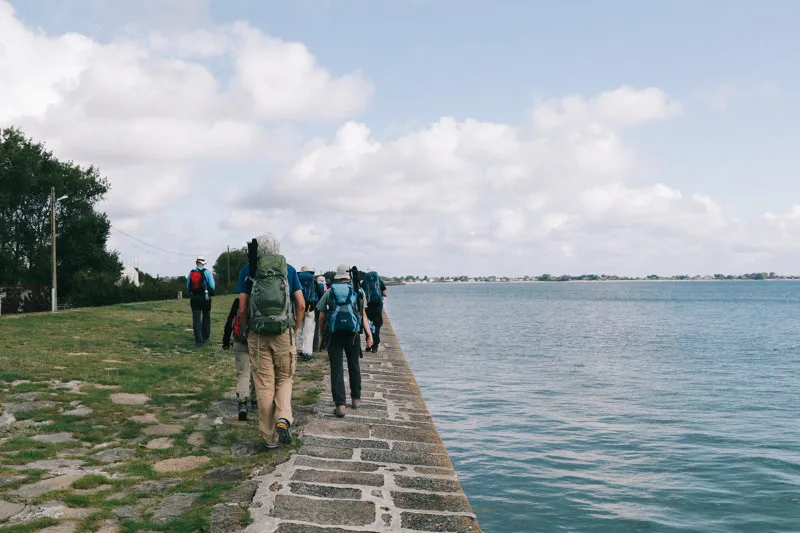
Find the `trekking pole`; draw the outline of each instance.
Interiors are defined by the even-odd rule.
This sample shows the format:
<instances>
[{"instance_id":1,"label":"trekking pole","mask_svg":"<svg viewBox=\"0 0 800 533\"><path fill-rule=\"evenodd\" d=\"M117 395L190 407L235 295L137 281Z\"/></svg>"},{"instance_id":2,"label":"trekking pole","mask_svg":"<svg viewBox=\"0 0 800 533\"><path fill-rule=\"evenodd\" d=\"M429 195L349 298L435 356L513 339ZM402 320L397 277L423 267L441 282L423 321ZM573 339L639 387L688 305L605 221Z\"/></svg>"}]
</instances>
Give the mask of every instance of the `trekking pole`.
<instances>
[{"instance_id":1,"label":"trekking pole","mask_svg":"<svg viewBox=\"0 0 800 533\"><path fill-rule=\"evenodd\" d=\"M221 347L219 348L213 352L212 352L207 356L211 357L216 355L226 349L224 348L226 347Z\"/></svg>"}]
</instances>

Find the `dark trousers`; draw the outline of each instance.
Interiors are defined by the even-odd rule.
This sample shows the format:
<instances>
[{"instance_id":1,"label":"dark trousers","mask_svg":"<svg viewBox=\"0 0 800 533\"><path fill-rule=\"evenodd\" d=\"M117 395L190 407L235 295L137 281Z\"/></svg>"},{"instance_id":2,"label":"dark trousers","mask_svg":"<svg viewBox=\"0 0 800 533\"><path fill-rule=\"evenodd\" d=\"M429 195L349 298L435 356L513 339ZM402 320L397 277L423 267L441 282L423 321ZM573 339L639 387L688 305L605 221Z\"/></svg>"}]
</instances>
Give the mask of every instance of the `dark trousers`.
<instances>
[{"instance_id":1,"label":"dark trousers","mask_svg":"<svg viewBox=\"0 0 800 533\"><path fill-rule=\"evenodd\" d=\"M375 331L373 335L373 350L377 351L377 348L380 343L380 330L383 324L383 303L378 304L368 304L366 311L367 318L375 325Z\"/></svg>"},{"instance_id":2,"label":"dark trousers","mask_svg":"<svg viewBox=\"0 0 800 533\"><path fill-rule=\"evenodd\" d=\"M343 359L346 354L350 385L351 399L360 399L361 393L360 352L360 335L353 333L345 333L339 332L330 334L329 342L327 350L330 362L332 395L336 406L345 405L346 401L343 370Z\"/></svg>"},{"instance_id":3,"label":"dark trousers","mask_svg":"<svg viewBox=\"0 0 800 533\"><path fill-rule=\"evenodd\" d=\"M319 317L320 313L319 309L314 311L315 319L315 323L316 325L314 334L313 345L313 350L316 351L321 349L320 340L321 342L320 335L320 326Z\"/></svg>"},{"instance_id":4,"label":"dark trousers","mask_svg":"<svg viewBox=\"0 0 800 533\"><path fill-rule=\"evenodd\" d=\"M196 344L207 342L210 337L210 322L211 300L206 300L203 298L192 298L190 302L192 311L193 325L193 330Z\"/></svg>"}]
</instances>

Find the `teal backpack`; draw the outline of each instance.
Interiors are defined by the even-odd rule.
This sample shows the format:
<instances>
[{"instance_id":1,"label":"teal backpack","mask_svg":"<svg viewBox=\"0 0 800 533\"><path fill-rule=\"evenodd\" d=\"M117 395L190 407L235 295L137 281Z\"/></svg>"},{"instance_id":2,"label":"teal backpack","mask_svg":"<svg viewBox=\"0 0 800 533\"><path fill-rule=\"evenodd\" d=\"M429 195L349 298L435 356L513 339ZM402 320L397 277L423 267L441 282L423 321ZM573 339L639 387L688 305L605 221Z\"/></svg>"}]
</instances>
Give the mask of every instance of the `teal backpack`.
<instances>
[{"instance_id":1,"label":"teal backpack","mask_svg":"<svg viewBox=\"0 0 800 533\"><path fill-rule=\"evenodd\" d=\"M290 328L293 321L293 316L290 293L287 262L284 256L280 254L260 254L255 261L251 260L251 264L249 276L252 282L252 288L248 301L248 314L249 330L258 334L273 335L281 335ZM254 262L256 268L252 269Z\"/></svg>"},{"instance_id":2,"label":"teal backpack","mask_svg":"<svg viewBox=\"0 0 800 533\"><path fill-rule=\"evenodd\" d=\"M380 288L380 278L377 272L373 271L362 274L362 281L368 304L375 304L382 303L383 297Z\"/></svg>"},{"instance_id":3,"label":"teal backpack","mask_svg":"<svg viewBox=\"0 0 800 533\"><path fill-rule=\"evenodd\" d=\"M361 317L358 304L358 295L350 283L334 283L330 288L330 301L328 307L330 317L329 322L331 332L360 333L361 329Z\"/></svg>"}]
</instances>

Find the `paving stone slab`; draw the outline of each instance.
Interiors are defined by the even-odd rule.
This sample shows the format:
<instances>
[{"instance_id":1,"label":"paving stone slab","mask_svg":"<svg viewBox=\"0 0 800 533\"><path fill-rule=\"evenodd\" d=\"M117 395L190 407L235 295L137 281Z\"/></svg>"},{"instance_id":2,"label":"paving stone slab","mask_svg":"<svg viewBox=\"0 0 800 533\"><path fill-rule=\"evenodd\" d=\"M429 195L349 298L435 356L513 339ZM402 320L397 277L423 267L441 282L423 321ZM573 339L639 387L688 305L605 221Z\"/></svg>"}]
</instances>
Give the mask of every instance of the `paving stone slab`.
<instances>
[{"instance_id":1,"label":"paving stone slab","mask_svg":"<svg viewBox=\"0 0 800 533\"><path fill-rule=\"evenodd\" d=\"M250 442L238 442L231 445L230 450L232 457L237 458L244 458L253 456L259 454L263 449L262 445Z\"/></svg>"},{"instance_id":2,"label":"paving stone slab","mask_svg":"<svg viewBox=\"0 0 800 533\"><path fill-rule=\"evenodd\" d=\"M94 412L92 408L86 407L78 407L72 410L64 412L63 414L69 416L74 416L78 417L83 416L88 416Z\"/></svg>"},{"instance_id":3,"label":"paving stone slab","mask_svg":"<svg viewBox=\"0 0 800 533\"><path fill-rule=\"evenodd\" d=\"M153 521L156 523L164 523L181 516L198 499L200 495L196 493L177 493L169 496L157 510L153 514Z\"/></svg>"},{"instance_id":4,"label":"paving stone slab","mask_svg":"<svg viewBox=\"0 0 800 533\"><path fill-rule=\"evenodd\" d=\"M395 478L396 485L401 488L422 490L434 492L462 492L462 488L458 480L423 477L414 477L397 475Z\"/></svg>"},{"instance_id":5,"label":"paving stone slab","mask_svg":"<svg viewBox=\"0 0 800 533\"><path fill-rule=\"evenodd\" d=\"M439 466L452 467L449 457L441 455L432 455L421 453L397 452L382 450L365 449L361 451L361 458L366 461L385 462L390 463L410 465L429 466Z\"/></svg>"},{"instance_id":6,"label":"paving stone slab","mask_svg":"<svg viewBox=\"0 0 800 533\"><path fill-rule=\"evenodd\" d=\"M422 474L438 476L456 476L456 472L451 468L428 467L424 466L418 466L414 468L415 472Z\"/></svg>"},{"instance_id":7,"label":"paving stone slab","mask_svg":"<svg viewBox=\"0 0 800 533\"><path fill-rule=\"evenodd\" d=\"M226 502L242 504L252 502L255 495L260 485L260 482L256 480L250 480L232 489L222 495L222 501Z\"/></svg>"},{"instance_id":8,"label":"paving stone slab","mask_svg":"<svg viewBox=\"0 0 800 533\"><path fill-rule=\"evenodd\" d=\"M405 492L393 491L391 494L395 506L402 509L424 510L431 511L468 512L471 510L468 500L463 494L455 495L444 495L414 492Z\"/></svg>"},{"instance_id":9,"label":"paving stone slab","mask_svg":"<svg viewBox=\"0 0 800 533\"><path fill-rule=\"evenodd\" d=\"M75 481L85 476L82 475L64 475L42 480L35 483L24 486L10 493L27 499L35 498L52 491L66 489Z\"/></svg>"},{"instance_id":10,"label":"paving stone slab","mask_svg":"<svg viewBox=\"0 0 800 533\"><path fill-rule=\"evenodd\" d=\"M238 507L225 505L216 505L212 510L210 519L211 533L239 533L245 529L241 526L240 518L243 514L243 510L239 509Z\"/></svg>"},{"instance_id":11,"label":"paving stone slab","mask_svg":"<svg viewBox=\"0 0 800 533\"><path fill-rule=\"evenodd\" d=\"M38 442L49 443L60 443L71 442L75 441L71 433L67 432L60 432L62 433L39 435L33 436L32 439Z\"/></svg>"},{"instance_id":12,"label":"paving stone slab","mask_svg":"<svg viewBox=\"0 0 800 533\"><path fill-rule=\"evenodd\" d=\"M69 468L76 468L84 464L84 460L74 459L52 459L48 460L41 460L25 464L25 468L30 469L38 469L51 470Z\"/></svg>"},{"instance_id":13,"label":"paving stone slab","mask_svg":"<svg viewBox=\"0 0 800 533\"><path fill-rule=\"evenodd\" d=\"M383 441L360 439L338 438L328 438L311 435L303 435L303 443L310 446L319 447L344 448L366 448L389 449L389 443Z\"/></svg>"},{"instance_id":14,"label":"paving stone slab","mask_svg":"<svg viewBox=\"0 0 800 533\"><path fill-rule=\"evenodd\" d=\"M360 500L362 496L362 490L354 488L334 487L328 486L294 482L289 484L290 490L293 494L333 499L341 499Z\"/></svg>"},{"instance_id":15,"label":"paving stone slab","mask_svg":"<svg viewBox=\"0 0 800 533\"><path fill-rule=\"evenodd\" d=\"M338 525L363 526L373 523L375 519L375 504L371 502L346 500L318 500L297 496L277 495L271 513L274 517L289 520L303 521L323 525Z\"/></svg>"},{"instance_id":16,"label":"paving stone slab","mask_svg":"<svg viewBox=\"0 0 800 533\"><path fill-rule=\"evenodd\" d=\"M151 426L144 429L142 433L147 436L171 436L180 434L183 430L183 426L176 424L159 424Z\"/></svg>"},{"instance_id":17,"label":"paving stone slab","mask_svg":"<svg viewBox=\"0 0 800 533\"><path fill-rule=\"evenodd\" d=\"M75 522L65 522L46 528L39 530L39 533L75 533L78 529L78 524Z\"/></svg>"},{"instance_id":18,"label":"paving stone slab","mask_svg":"<svg viewBox=\"0 0 800 533\"><path fill-rule=\"evenodd\" d=\"M144 394L120 393L113 393L110 395L110 399L114 404L129 405L143 405L150 401L150 397Z\"/></svg>"},{"instance_id":19,"label":"paving stone slab","mask_svg":"<svg viewBox=\"0 0 800 533\"><path fill-rule=\"evenodd\" d=\"M0 522L3 522L23 511L26 505L0 500Z\"/></svg>"},{"instance_id":20,"label":"paving stone slab","mask_svg":"<svg viewBox=\"0 0 800 533\"><path fill-rule=\"evenodd\" d=\"M343 437L367 439L370 435L369 428L361 424L350 423L340 420L315 419L310 421L304 428L303 434L310 435L324 435L338 437Z\"/></svg>"},{"instance_id":21,"label":"paving stone slab","mask_svg":"<svg viewBox=\"0 0 800 533\"><path fill-rule=\"evenodd\" d=\"M383 439L397 441L404 441L425 443L438 444L442 444L441 440L435 430L431 429L414 429L397 427L382 425L373 425L371 429L371 434L373 438Z\"/></svg>"},{"instance_id":22,"label":"paving stone slab","mask_svg":"<svg viewBox=\"0 0 800 533\"><path fill-rule=\"evenodd\" d=\"M243 466L230 465L232 466L225 466L216 468L211 470L203 476L203 479L220 483L235 482L244 480L246 476Z\"/></svg>"},{"instance_id":23,"label":"paving stone slab","mask_svg":"<svg viewBox=\"0 0 800 533\"><path fill-rule=\"evenodd\" d=\"M353 449L347 448L319 447L304 446L296 452L300 455L304 455L314 457L328 459L352 459L353 455Z\"/></svg>"},{"instance_id":24,"label":"paving stone slab","mask_svg":"<svg viewBox=\"0 0 800 533\"><path fill-rule=\"evenodd\" d=\"M160 473L179 472L192 470L204 466L210 462L210 458L205 456L188 456L184 457L163 460L158 462L153 465L154 470Z\"/></svg>"},{"instance_id":25,"label":"paving stone slab","mask_svg":"<svg viewBox=\"0 0 800 533\"><path fill-rule=\"evenodd\" d=\"M412 442L393 442L391 446L391 450L397 452L411 452L432 454L445 455L447 454L447 450L443 445Z\"/></svg>"},{"instance_id":26,"label":"paving stone slab","mask_svg":"<svg viewBox=\"0 0 800 533\"><path fill-rule=\"evenodd\" d=\"M173 447L173 439L168 437L160 437L150 441L146 444L146 448L151 449L157 450L168 449Z\"/></svg>"},{"instance_id":27,"label":"paving stone slab","mask_svg":"<svg viewBox=\"0 0 800 533\"><path fill-rule=\"evenodd\" d=\"M296 469L291 480L321 483L343 485L362 485L379 487L384 485L384 476L381 474L375 474L359 472L346 472L323 470L301 469Z\"/></svg>"},{"instance_id":28,"label":"paving stone slab","mask_svg":"<svg viewBox=\"0 0 800 533\"><path fill-rule=\"evenodd\" d=\"M113 449L104 450L93 455L94 458L104 463L114 463L128 459L134 455L134 450L126 448L111 448Z\"/></svg>"},{"instance_id":29,"label":"paving stone slab","mask_svg":"<svg viewBox=\"0 0 800 533\"><path fill-rule=\"evenodd\" d=\"M155 413L146 413L144 414L131 416L130 419L135 422L143 424L156 424L159 422L157 417Z\"/></svg>"},{"instance_id":30,"label":"paving stone slab","mask_svg":"<svg viewBox=\"0 0 800 533\"><path fill-rule=\"evenodd\" d=\"M470 516L438 515L421 513L403 512L401 515L401 524L403 528L419 531L459 533L480 533L481 531L475 518Z\"/></svg>"},{"instance_id":31,"label":"paving stone slab","mask_svg":"<svg viewBox=\"0 0 800 533\"><path fill-rule=\"evenodd\" d=\"M137 493L135 492L146 493L158 493L173 488L179 484L180 480L169 479L164 480L152 480L139 483L127 489L127 491Z\"/></svg>"},{"instance_id":32,"label":"paving stone slab","mask_svg":"<svg viewBox=\"0 0 800 533\"><path fill-rule=\"evenodd\" d=\"M310 525L293 523L281 523L274 533L353 533L353 530L349 529L319 527ZM375 531L357 530L362 533L379 533Z\"/></svg>"},{"instance_id":33,"label":"paving stone slab","mask_svg":"<svg viewBox=\"0 0 800 533\"><path fill-rule=\"evenodd\" d=\"M28 402L2 404L5 412L13 415L18 413L30 411L47 409L56 407L58 404L52 401L30 401Z\"/></svg>"},{"instance_id":34,"label":"paving stone slab","mask_svg":"<svg viewBox=\"0 0 800 533\"><path fill-rule=\"evenodd\" d=\"M364 462L354 462L318 459L306 456L299 456L295 461L295 466L302 466L319 469L335 470L357 472L374 472L378 470L380 465L374 463Z\"/></svg>"}]
</instances>

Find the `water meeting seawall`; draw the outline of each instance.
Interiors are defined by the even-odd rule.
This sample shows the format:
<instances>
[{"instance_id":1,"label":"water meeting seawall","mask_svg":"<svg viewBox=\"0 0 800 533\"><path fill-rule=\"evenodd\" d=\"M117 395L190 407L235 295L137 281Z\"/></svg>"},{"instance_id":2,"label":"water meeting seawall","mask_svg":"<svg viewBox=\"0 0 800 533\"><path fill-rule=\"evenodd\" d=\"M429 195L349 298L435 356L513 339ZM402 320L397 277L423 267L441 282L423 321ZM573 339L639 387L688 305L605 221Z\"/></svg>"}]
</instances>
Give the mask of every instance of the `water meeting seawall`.
<instances>
[{"instance_id":1,"label":"water meeting seawall","mask_svg":"<svg viewBox=\"0 0 800 533\"><path fill-rule=\"evenodd\" d=\"M260 484L249 511L254 521L246 532L307 533L343 533L347 531L382 532L409 532L422 531L479 533L480 529L404 355L387 319L381 332L382 344L378 354L366 353L361 361L362 383L362 402L359 410L348 408L346 418L335 418L329 391L323 393L314 413L301 429L302 446L291 459L267 474L258 477Z\"/></svg>"}]
</instances>

